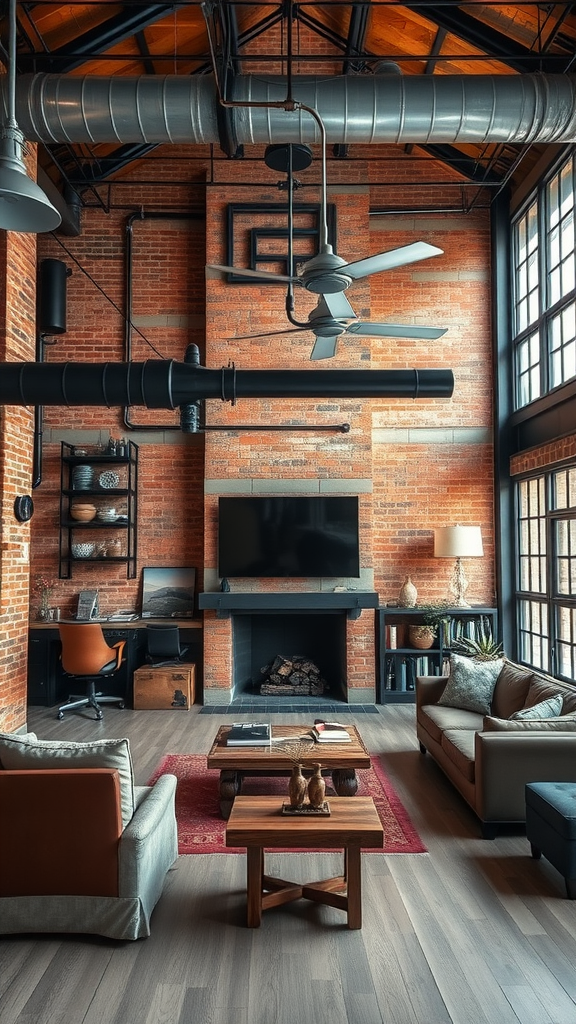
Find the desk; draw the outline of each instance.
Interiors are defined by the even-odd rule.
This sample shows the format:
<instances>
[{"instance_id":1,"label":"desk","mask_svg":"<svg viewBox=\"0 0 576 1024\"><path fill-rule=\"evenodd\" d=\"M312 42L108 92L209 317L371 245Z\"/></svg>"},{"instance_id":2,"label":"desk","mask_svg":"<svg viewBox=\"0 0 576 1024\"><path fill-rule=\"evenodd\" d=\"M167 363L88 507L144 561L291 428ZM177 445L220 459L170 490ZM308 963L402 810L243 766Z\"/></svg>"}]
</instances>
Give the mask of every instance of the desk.
<instances>
[{"instance_id":1,"label":"desk","mask_svg":"<svg viewBox=\"0 0 576 1024\"><path fill-rule=\"evenodd\" d=\"M100 690L103 694L121 697L129 708L133 706L133 672L145 663L146 639L145 629L148 624L176 624L180 627L182 644L189 647L185 660L196 664L196 695L201 695L203 659L203 634L201 621L188 619L174 620L139 619L126 623L102 620L101 624L106 640L110 643L126 639L125 658L122 668L111 678L102 680ZM68 696L70 681L63 673L60 663L61 647L57 623L34 622L30 627L28 653L28 704L51 707L61 704Z\"/></svg>"}]
</instances>

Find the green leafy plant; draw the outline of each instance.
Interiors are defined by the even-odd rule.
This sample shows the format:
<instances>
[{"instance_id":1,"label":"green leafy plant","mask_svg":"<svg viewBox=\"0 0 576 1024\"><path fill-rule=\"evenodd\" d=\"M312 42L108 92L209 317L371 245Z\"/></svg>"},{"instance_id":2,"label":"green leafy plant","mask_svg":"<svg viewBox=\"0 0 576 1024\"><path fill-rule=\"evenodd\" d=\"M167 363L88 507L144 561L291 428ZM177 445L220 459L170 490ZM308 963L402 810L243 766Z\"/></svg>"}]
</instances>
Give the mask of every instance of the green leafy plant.
<instances>
[{"instance_id":1,"label":"green leafy plant","mask_svg":"<svg viewBox=\"0 0 576 1024\"><path fill-rule=\"evenodd\" d=\"M461 637L455 640L452 645L452 650L457 653L470 657L478 661L487 661L496 660L503 656L502 645L496 642L492 636L490 628L486 624L481 616L478 625L477 637L473 638Z\"/></svg>"}]
</instances>

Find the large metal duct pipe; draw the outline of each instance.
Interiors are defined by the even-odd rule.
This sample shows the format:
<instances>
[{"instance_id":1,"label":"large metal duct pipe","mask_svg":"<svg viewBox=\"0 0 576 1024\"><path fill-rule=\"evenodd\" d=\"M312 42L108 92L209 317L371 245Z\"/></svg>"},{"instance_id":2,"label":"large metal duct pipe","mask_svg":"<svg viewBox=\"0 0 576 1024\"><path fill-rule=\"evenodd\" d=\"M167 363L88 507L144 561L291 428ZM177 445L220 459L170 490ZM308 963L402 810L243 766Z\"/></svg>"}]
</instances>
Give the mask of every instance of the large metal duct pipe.
<instances>
[{"instance_id":1,"label":"large metal duct pipe","mask_svg":"<svg viewBox=\"0 0 576 1024\"><path fill-rule=\"evenodd\" d=\"M328 143L571 143L576 141L576 78L568 75L460 76L382 76L296 77L290 83L296 110L281 106L289 94L286 77L240 76L233 81L232 108L228 106L219 131L217 91L213 77L155 76L101 78L37 74L17 78L16 117L27 140L39 142L182 143L260 144L320 142L319 130L314 118L297 107L298 102L316 110L325 125Z\"/></svg>"},{"instance_id":2,"label":"large metal duct pipe","mask_svg":"<svg viewBox=\"0 0 576 1024\"><path fill-rule=\"evenodd\" d=\"M141 406L170 409L205 399L219 399L233 402L239 398L385 398L396 397L419 398L448 398L453 394L454 378L450 369L341 370L292 371L288 370L238 370L233 366L210 370L197 364L181 363L170 360L151 360L143 363L4 363L0 376L0 405L85 406Z\"/></svg>"}]
</instances>

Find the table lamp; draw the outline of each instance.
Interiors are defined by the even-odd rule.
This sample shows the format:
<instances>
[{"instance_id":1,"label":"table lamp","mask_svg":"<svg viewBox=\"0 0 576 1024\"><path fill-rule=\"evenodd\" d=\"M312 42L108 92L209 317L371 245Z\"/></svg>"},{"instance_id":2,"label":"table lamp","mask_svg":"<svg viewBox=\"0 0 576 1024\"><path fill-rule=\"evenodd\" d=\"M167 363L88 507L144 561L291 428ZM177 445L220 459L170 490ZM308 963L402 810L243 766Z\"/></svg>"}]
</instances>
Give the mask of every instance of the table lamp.
<instances>
[{"instance_id":1,"label":"table lamp","mask_svg":"<svg viewBox=\"0 0 576 1024\"><path fill-rule=\"evenodd\" d=\"M470 526L456 525L434 529L434 557L443 557L456 559L452 582L450 588L455 597L454 607L469 608L470 604L465 599L465 595L469 582L465 575L462 563L462 558L477 557L483 556L483 548L481 530L480 526Z\"/></svg>"}]
</instances>

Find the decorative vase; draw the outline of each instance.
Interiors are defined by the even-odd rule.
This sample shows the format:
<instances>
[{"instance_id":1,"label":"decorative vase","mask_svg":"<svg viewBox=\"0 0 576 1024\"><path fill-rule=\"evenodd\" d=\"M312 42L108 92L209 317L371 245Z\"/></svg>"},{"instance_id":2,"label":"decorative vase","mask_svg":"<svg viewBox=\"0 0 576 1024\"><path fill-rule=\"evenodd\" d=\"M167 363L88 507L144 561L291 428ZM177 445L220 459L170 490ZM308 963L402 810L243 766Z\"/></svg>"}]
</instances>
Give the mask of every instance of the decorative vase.
<instances>
[{"instance_id":1,"label":"decorative vase","mask_svg":"<svg viewBox=\"0 0 576 1024\"><path fill-rule=\"evenodd\" d=\"M318 763L313 764L314 772L308 783L308 798L310 805L314 808L318 808L322 806L325 799L325 790L326 786L325 781L321 774L321 765Z\"/></svg>"},{"instance_id":2,"label":"decorative vase","mask_svg":"<svg viewBox=\"0 0 576 1024\"><path fill-rule=\"evenodd\" d=\"M417 595L417 590L410 577L411 576L406 576L399 593L399 605L403 607L413 607L416 605Z\"/></svg>"},{"instance_id":3,"label":"decorative vase","mask_svg":"<svg viewBox=\"0 0 576 1024\"><path fill-rule=\"evenodd\" d=\"M38 614L38 618L42 621L48 621L50 617L50 613L49 602L50 592L46 589L41 592L41 600Z\"/></svg>"},{"instance_id":4,"label":"decorative vase","mask_svg":"<svg viewBox=\"0 0 576 1024\"><path fill-rule=\"evenodd\" d=\"M307 782L302 773L302 766L298 764L294 766L290 777L288 790L290 803L291 807L297 808L301 807L305 800L307 789Z\"/></svg>"}]
</instances>

